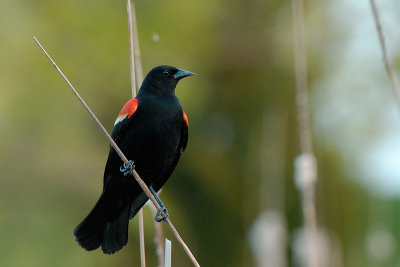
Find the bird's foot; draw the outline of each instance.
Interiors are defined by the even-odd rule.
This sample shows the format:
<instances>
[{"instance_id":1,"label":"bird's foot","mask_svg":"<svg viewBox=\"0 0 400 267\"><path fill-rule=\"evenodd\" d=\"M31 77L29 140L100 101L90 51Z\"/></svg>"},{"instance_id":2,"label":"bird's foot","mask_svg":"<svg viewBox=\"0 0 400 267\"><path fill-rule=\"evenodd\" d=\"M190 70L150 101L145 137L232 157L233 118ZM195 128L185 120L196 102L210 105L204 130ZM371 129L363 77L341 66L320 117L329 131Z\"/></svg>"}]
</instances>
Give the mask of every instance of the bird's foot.
<instances>
[{"instance_id":1,"label":"bird's foot","mask_svg":"<svg viewBox=\"0 0 400 267\"><path fill-rule=\"evenodd\" d=\"M166 206L162 206L160 210L158 210L156 214L155 219L157 222L166 221L168 219L169 215L168 210L164 207Z\"/></svg>"},{"instance_id":2,"label":"bird's foot","mask_svg":"<svg viewBox=\"0 0 400 267\"><path fill-rule=\"evenodd\" d=\"M120 168L120 170L124 175L125 176L129 174L133 174L132 173L135 168L135 165L133 160L129 160L126 164L124 161L124 163Z\"/></svg>"},{"instance_id":3,"label":"bird's foot","mask_svg":"<svg viewBox=\"0 0 400 267\"><path fill-rule=\"evenodd\" d=\"M169 216L168 211L163 203L151 185L150 188L149 186L151 192L156 199L161 208L157 212L155 218L156 221L158 222L165 221L167 220Z\"/></svg>"}]
</instances>

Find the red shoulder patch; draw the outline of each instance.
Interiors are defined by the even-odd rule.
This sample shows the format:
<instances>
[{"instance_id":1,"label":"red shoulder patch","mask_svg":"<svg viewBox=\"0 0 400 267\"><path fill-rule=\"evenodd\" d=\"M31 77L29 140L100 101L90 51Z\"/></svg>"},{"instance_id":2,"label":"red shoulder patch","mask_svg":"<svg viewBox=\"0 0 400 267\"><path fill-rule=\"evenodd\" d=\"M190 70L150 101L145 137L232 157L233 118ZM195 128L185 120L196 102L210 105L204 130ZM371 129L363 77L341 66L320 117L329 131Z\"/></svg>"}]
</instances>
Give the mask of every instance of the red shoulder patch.
<instances>
[{"instance_id":1,"label":"red shoulder patch","mask_svg":"<svg viewBox=\"0 0 400 267\"><path fill-rule=\"evenodd\" d=\"M139 100L138 98L134 98L132 99L131 99L124 105L119 114L114 124L115 125L126 118L130 118L137 109Z\"/></svg>"},{"instance_id":2,"label":"red shoulder patch","mask_svg":"<svg viewBox=\"0 0 400 267\"><path fill-rule=\"evenodd\" d=\"M120 115L124 115L128 114L128 117L132 116L132 115L137 109L138 104L139 100L138 98L135 98L131 99L124 105L119 114Z\"/></svg>"},{"instance_id":3,"label":"red shoulder patch","mask_svg":"<svg viewBox=\"0 0 400 267\"><path fill-rule=\"evenodd\" d=\"M183 118L185 122L187 127L189 127L188 119L186 114L183 110Z\"/></svg>"}]
</instances>

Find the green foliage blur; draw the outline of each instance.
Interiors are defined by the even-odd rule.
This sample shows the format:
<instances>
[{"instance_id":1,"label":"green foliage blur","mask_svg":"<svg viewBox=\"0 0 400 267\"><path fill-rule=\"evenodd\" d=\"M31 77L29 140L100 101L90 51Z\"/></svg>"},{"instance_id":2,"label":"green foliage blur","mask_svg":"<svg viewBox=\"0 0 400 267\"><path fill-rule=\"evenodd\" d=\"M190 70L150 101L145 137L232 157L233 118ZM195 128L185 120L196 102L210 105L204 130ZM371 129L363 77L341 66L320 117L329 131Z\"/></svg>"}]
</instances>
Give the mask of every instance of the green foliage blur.
<instances>
[{"instance_id":1,"label":"green foliage blur","mask_svg":"<svg viewBox=\"0 0 400 267\"><path fill-rule=\"evenodd\" d=\"M299 150L296 126L292 38L291 1L229 0L211 1L148 0L135 1L143 66L145 74L155 65L170 64L199 74L179 82L176 92L188 116L190 126L188 147L173 175L164 188L161 197L170 211L171 219L202 266L256 266L248 236L249 230L260 212L266 209L280 210L285 217L288 234L286 251L288 266L296 266L290 241L293 233L303 224L300 198L293 181L293 162ZM113 256L103 255L100 250L86 253L74 240L72 230L92 208L102 189L102 176L109 146L101 132L33 41L32 36L37 37L109 131L121 107L130 97L130 76L126 1L92 0L49 1L1 0L0 6L0 266L140 266L137 218L131 220L128 246ZM355 178L338 149L328 138L321 138L315 134L314 145L318 162L319 178L316 189L318 223L333 235L340 245L342 266L367 266L370 257L365 247L365 240L371 221L383 221L396 241L400 242L398 201L379 198L372 194ZM343 32L323 15L330 8L315 1L307 1L306 15L310 33L330 32L323 41L310 36L309 54L310 84L315 83L324 72L323 47L333 39L343 37ZM156 266L153 219L150 209L145 207L146 266ZM164 234L173 242L172 266L191 266L191 262L164 224ZM382 264L369 266L393 266L400 258L393 256ZM267 188L260 186L261 177L267 177Z\"/></svg>"}]
</instances>

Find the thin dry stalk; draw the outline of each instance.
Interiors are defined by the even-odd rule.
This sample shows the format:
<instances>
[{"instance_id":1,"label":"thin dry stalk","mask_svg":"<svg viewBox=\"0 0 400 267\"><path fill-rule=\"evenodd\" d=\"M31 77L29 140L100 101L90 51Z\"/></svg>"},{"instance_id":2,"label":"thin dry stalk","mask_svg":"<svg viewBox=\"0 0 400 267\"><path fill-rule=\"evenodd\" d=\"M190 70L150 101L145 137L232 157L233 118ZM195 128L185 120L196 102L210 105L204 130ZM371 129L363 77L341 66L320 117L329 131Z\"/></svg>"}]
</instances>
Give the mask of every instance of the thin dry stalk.
<instances>
[{"instance_id":1,"label":"thin dry stalk","mask_svg":"<svg viewBox=\"0 0 400 267\"><path fill-rule=\"evenodd\" d=\"M162 225L158 223L154 220L154 227L156 236L155 237L154 241L156 245L156 253L158 260L158 266L163 267L165 266L165 258L164 239L164 233L163 235ZM149 205L150 209L152 210L153 216L155 216L157 211L154 206ZM158 193L159 194L161 193L161 189Z\"/></svg>"},{"instance_id":2,"label":"thin dry stalk","mask_svg":"<svg viewBox=\"0 0 400 267\"><path fill-rule=\"evenodd\" d=\"M135 60L134 48L133 35L132 16L131 1L127 0L127 4L128 26L129 31L130 63L131 74L132 92L132 98L134 98L135 97L137 93L136 88L136 83L135 66L137 67L137 65L135 65ZM140 253L141 267L145 267L146 265L145 249L144 230L144 225L143 210L141 209L140 208L138 217L139 223L139 233Z\"/></svg>"},{"instance_id":3,"label":"thin dry stalk","mask_svg":"<svg viewBox=\"0 0 400 267\"><path fill-rule=\"evenodd\" d=\"M139 211L139 219L138 217L139 225L139 232L140 248L140 252L141 266L144 267L146 266L145 254L145 250L144 233L144 220L143 213L143 209L142 207Z\"/></svg>"},{"instance_id":4,"label":"thin dry stalk","mask_svg":"<svg viewBox=\"0 0 400 267\"><path fill-rule=\"evenodd\" d=\"M142 66L140 49L139 45L139 41L137 24L136 17L135 5L136 4L132 3L132 21L133 25L132 30L133 28L133 40L134 48L135 62L137 78L136 79L138 87L139 88L143 81L143 71Z\"/></svg>"},{"instance_id":5,"label":"thin dry stalk","mask_svg":"<svg viewBox=\"0 0 400 267\"><path fill-rule=\"evenodd\" d=\"M136 17L135 5L133 2L131 8L130 14L132 24L130 28L133 32L133 46L134 56L133 56L135 63L136 76L137 88L141 88L140 87L143 81L143 71L142 66L140 49L139 42L137 22ZM156 242L156 247L157 245L156 252L159 256L159 266L164 266L164 252L163 239L159 240L159 236L163 236L162 224L154 223L158 242ZM162 259L160 256L162 254ZM127 8L130 9L130 7Z\"/></svg>"},{"instance_id":6,"label":"thin dry stalk","mask_svg":"<svg viewBox=\"0 0 400 267\"><path fill-rule=\"evenodd\" d=\"M164 235L163 234L162 225L158 223L154 220L154 226L156 233L156 254L158 258L159 265L160 267L164 267L165 266L164 259L165 252L163 244ZM154 215L156 214L155 212Z\"/></svg>"},{"instance_id":7,"label":"thin dry stalk","mask_svg":"<svg viewBox=\"0 0 400 267\"><path fill-rule=\"evenodd\" d=\"M129 0L127 0L127 8L128 20L129 38L130 58L131 75L132 95L134 98L136 95L136 87L135 68L134 50L133 37L132 22L131 1Z\"/></svg>"},{"instance_id":8,"label":"thin dry stalk","mask_svg":"<svg viewBox=\"0 0 400 267\"><path fill-rule=\"evenodd\" d=\"M392 61L388 53L388 51L386 45L385 38L382 27L378 10L376 5L375 0L370 0L371 7L372 9L375 22L378 34L384 62L385 68L388 74L390 81L393 93L397 107L400 114L400 91L398 83L398 78L395 71L394 70L392 65Z\"/></svg>"},{"instance_id":9,"label":"thin dry stalk","mask_svg":"<svg viewBox=\"0 0 400 267\"><path fill-rule=\"evenodd\" d=\"M307 82L307 67L305 43L304 24L304 12L302 0L292 0L293 29L294 37L294 53L295 65L296 87L296 97L297 119L301 155L298 156L295 162L295 180L301 193L303 217L308 241L307 260L309 267L318 267L318 262L317 226L314 187L317 178L316 161L313 153L311 133L309 118L309 108Z\"/></svg>"},{"instance_id":10,"label":"thin dry stalk","mask_svg":"<svg viewBox=\"0 0 400 267\"><path fill-rule=\"evenodd\" d=\"M297 120L300 140L300 148L302 153L310 153L312 150L311 135L310 128L308 104L307 73L307 65L305 43L304 25L303 8L303 0L292 0L293 10L293 20L294 42L295 69L296 85Z\"/></svg>"},{"instance_id":11,"label":"thin dry stalk","mask_svg":"<svg viewBox=\"0 0 400 267\"><path fill-rule=\"evenodd\" d=\"M37 39L35 36L34 39L38 45L50 61L57 71L62 77L66 82L74 94L88 112L92 118L100 128L112 146L123 162L127 164L128 160L121 150L98 119L85 102L61 70L53 60ZM187 254L194 265L195 266L200 266L188 247L183 240L169 218L165 221ZM142 189L152 202L159 211L161 208L157 201L147 186L134 169L132 175L136 180Z\"/></svg>"}]
</instances>

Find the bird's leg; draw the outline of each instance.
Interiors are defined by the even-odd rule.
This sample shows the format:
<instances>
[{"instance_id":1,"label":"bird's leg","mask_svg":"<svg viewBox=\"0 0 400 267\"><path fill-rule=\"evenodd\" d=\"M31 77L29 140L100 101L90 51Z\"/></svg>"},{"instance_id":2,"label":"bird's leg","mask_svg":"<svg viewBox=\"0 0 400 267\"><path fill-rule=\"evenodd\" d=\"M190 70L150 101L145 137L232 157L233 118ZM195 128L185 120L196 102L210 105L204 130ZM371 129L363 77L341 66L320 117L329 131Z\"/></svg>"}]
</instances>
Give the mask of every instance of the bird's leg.
<instances>
[{"instance_id":1,"label":"bird's leg","mask_svg":"<svg viewBox=\"0 0 400 267\"><path fill-rule=\"evenodd\" d=\"M120 168L120 170L124 175L125 176L129 174L133 174L132 173L135 168L135 165L133 160L129 160L126 164L124 161L124 163Z\"/></svg>"},{"instance_id":2,"label":"bird's leg","mask_svg":"<svg viewBox=\"0 0 400 267\"><path fill-rule=\"evenodd\" d=\"M151 185L150 187L149 187L153 195L156 199L158 203L161 207L160 210L158 210L156 214L155 219L158 222L165 221L169 216L168 211L161 200L158 196L156 192L155 191Z\"/></svg>"}]
</instances>

